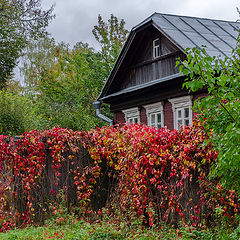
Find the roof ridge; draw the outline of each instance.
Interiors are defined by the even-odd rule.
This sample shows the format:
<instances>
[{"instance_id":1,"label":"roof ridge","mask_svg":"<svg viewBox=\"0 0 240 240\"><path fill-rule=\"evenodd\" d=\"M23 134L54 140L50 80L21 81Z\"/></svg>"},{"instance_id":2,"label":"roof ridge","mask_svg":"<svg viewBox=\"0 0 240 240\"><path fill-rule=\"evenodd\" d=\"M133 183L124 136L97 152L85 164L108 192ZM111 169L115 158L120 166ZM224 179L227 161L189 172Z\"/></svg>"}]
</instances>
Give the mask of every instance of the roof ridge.
<instances>
[{"instance_id":1,"label":"roof ridge","mask_svg":"<svg viewBox=\"0 0 240 240\"><path fill-rule=\"evenodd\" d=\"M163 13L156 12L152 14L151 17L154 15L165 15L169 16L182 17L190 18L195 19L207 20L216 21L228 22L229 24L229 22L234 23L240 23L240 22L238 22L239 19L235 21L225 20L217 19L209 18L201 17L197 17L182 15L173 14Z\"/></svg>"},{"instance_id":2,"label":"roof ridge","mask_svg":"<svg viewBox=\"0 0 240 240\"><path fill-rule=\"evenodd\" d=\"M133 30L138 28L140 26L152 20L153 16L157 13L155 11L154 13L150 15L150 16L146 18L142 21L136 25L132 27L131 31L132 30L133 32Z\"/></svg>"}]
</instances>

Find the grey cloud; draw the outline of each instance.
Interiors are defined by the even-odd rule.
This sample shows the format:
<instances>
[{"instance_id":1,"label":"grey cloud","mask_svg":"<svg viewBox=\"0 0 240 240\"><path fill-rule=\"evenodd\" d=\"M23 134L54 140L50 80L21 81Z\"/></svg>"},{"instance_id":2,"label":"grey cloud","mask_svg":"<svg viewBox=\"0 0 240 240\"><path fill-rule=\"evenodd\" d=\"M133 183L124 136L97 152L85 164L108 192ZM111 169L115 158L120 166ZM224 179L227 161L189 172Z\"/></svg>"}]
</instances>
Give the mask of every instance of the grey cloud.
<instances>
[{"instance_id":1,"label":"grey cloud","mask_svg":"<svg viewBox=\"0 0 240 240\"><path fill-rule=\"evenodd\" d=\"M119 18L123 18L126 22L126 26L129 30L154 12L158 12L192 16L212 18L228 20L236 20L238 16L236 9L239 3L238 0L232 0L230 1L222 0L144 0L66 0L55 0L56 2L55 8L56 18L50 25L48 29L58 42L63 41L69 43L73 46L78 41L88 42L93 47L97 48L97 44L91 32L95 24L97 24L97 18L98 14L102 15L105 21L109 18L111 13L112 13ZM54 0L41 0L43 7L46 8L53 4Z\"/></svg>"}]
</instances>

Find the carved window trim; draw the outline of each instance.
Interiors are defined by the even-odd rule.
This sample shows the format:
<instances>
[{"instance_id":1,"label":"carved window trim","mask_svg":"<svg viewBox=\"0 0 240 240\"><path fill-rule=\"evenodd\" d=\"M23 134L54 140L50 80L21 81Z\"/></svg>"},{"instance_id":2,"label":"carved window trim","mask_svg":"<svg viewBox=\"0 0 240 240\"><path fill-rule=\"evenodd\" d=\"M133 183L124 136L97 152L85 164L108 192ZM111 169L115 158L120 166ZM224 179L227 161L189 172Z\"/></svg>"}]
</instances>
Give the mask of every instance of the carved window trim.
<instances>
[{"instance_id":1,"label":"carved window trim","mask_svg":"<svg viewBox=\"0 0 240 240\"><path fill-rule=\"evenodd\" d=\"M161 102L151 104L143 106L146 110L147 119L148 123L148 126L156 127L160 128L164 126L164 120L163 107L163 103Z\"/></svg>"},{"instance_id":2,"label":"carved window trim","mask_svg":"<svg viewBox=\"0 0 240 240\"><path fill-rule=\"evenodd\" d=\"M128 109L125 110L122 110L123 114L124 112L125 118L126 123L133 124L138 124L136 123L140 124L140 113L138 108L136 107Z\"/></svg>"},{"instance_id":3,"label":"carved window trim","mask_svg":"<svg viewBox=\"0 0 240 240\"><path fill-rule=\"evenodd\" d=\"M191 95L187 96L170 99L167 100L172 104L173 115L174 125L174 129L180 130L180 126L179 122L183 122L182 123L181 125L184 127L192 124L192 98L194 98ZM187 116L184 115L188 112ZM185 123L189 122L188 123L188 124Z\"/></svg>"},{"instance_id":4,"label":"carved window trim","mask_svg":"<svg viewBox=\"0 0 240 240\"><path fill-rule=\"evenodd\" d=\"M157 38L153 40L153 59L160 57L160 40L161 39Z\"/></svg>"}]
</instances>

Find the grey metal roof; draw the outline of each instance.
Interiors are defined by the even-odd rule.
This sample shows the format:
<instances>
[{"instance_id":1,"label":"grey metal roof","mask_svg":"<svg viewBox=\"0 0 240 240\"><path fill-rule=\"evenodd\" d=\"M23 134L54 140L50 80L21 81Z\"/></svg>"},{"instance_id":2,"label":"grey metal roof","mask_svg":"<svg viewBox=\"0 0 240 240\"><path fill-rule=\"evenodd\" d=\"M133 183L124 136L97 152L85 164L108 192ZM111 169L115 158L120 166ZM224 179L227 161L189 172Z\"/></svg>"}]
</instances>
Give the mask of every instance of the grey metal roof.
<instances>
[{"instance_id":1,"label":"grey metal roof","mask_svg":"<svg viewBox=\"0 0 240 240\"><path fill-rule=\"evenodd\" d=\"M192 17L172 15L167 14L155 13L150 17L156 27L164 34L169 38L173 40L180 49L184 50L187 48L199 47L206 46L206 50L209 55L212 56L230 57L232 52L236 45L236 40L239 32L240 24L239 22L234 22Z\"/></svg>"},{"instance_id":2,"label":"grey metal roof","mask_svg":"<svg viewBox=\"0 0 240 240\"><path fill-rule=\"evenodd\" d=\"M154 26L181 50L183 51L187 48L199 47L206 46L207 53L211 56L230 57L236 45L236 41L239 33L240 23L238 22L227 21L202 18L174 15L158 13L154 13L143 21L134 27L133 27L125 44L118 58L114 67L111 72L107 81L99 96L99 100L107 99L109 95L108 91L111 85L114 84L114 79L118 71L119 67L122 63L131 43L134 41L135 34L143 25L150 23ZM126 93L131 91L134 89L128 88L112 94L111 97ZM169 79L164 79L160 80L160 79L152 81L155 84ZM139 88L143 86L135 86Z\"/></svg>"}]
</instances>

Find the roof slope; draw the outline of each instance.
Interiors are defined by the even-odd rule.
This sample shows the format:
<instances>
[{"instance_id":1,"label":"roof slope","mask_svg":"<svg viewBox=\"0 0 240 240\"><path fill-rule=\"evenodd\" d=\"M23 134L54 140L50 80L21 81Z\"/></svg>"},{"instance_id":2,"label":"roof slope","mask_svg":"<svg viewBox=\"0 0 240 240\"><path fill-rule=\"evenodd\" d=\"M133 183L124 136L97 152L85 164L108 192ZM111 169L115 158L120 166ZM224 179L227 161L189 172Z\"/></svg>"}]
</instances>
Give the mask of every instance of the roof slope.
<instances>
[{"instance_id":1,"label":"roof slope","mask_svg":"<svg viewBox=\"0 0 240 240\"><path fill-rule=\"evenodd\" d=\"M211 56L217 56L221 55L223 57L227 56L230 57L233 49L236 44L236 40L239 32L238 31L240 26L240 22L234 22L191 17L172 15L166 14L154 13L151 17L152 21L161 32L169 38L173 40L179 48L183 49L197 47L206 46L207 53Z\"/></svg>"},{"instance_id":2,"label":"roof slope","mask_svg":"<svg viewBox=\"0 0 240 240\"><path fill-rule=\"evenodd\" d=\"M230 57L234 48L235 48L240 26L240 22L235 22L219 20L191 17L174 15L158 13L155 13L149 17L139 24L137 26L133 27L125 44L110 75L99 97L101 99L107 96L109 87L113 84L116 75L120 66L124 60L124 57L129 48L129 46L134 40L135 33L140 30L141 30L143 25L150 23L155 27L165 36L181 50L183 51L187 48L199 47L206 46L206 50L209 55L213 56Z\"/></svg>"}]
</instances>

